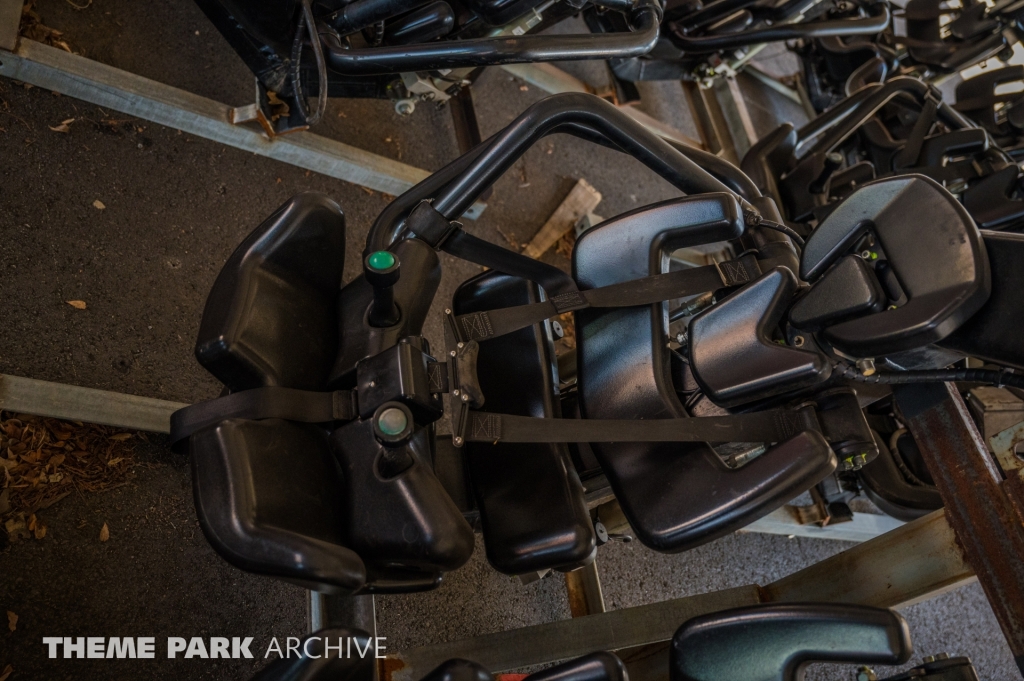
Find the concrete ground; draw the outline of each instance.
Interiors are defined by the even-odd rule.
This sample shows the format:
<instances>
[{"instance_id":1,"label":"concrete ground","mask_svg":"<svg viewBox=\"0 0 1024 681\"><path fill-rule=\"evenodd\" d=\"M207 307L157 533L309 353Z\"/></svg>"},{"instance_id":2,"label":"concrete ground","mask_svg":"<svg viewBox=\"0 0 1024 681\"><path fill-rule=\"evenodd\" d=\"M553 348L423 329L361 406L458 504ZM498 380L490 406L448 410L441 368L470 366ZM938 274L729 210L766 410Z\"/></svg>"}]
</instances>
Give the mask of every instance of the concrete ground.
<instances>
[{"instance_id":1,"label":"concrete ground","mask_svg":"<svg viewBox=\"0 0 1024 681\"><path fill-rule=\"evenodd\" d=\"M197 401L215 396L220 386L195 363L192 348L205 296L222 263L244 236L293 193L313 188L339 200L348 218L347 277L356 275L364 234L389 197L9 80L0 81L0 372L179 401ZM42 514L50 530L45 540L18 542L0 555L0 609L18 614L17 630L0 632L0 672L11 663L14 681L33 679L247 679L263 661L128 661L46 660L42 636L255 636L259 658L270 636L298 635L307 627L304 590L237 571L218 558L204 541L193 513L187 463L156 439L138 450L143 465L130 485L104 494L70 497ZM141 4L130 0L96 0L80 11L67 0L40 0L35 4L47 25L64 31L73 46L92 59L235 105L249 102L252 77L191 1ZM626 607L753 582L765 583L847 548L841 543L740 533L683 554L665 557L635 544L609 544L600 550L599 562L608 608ZM670 187L631 160L562 135L537 144L497 185L481 220L467 225L469 231L500 243L527 241L578 179L584 176L605 196L597 212L607 216L674 195ZM524 586L488 568L480 545L473 559L433 593L378 599L379 630L393 650L569 617L563 583L558 575ZM437 169L457 154L448 110L422 106L410 118L399 118L386 101L334 101L318 133L427 169ZM984 679L1015 679L1017 671L981 589L974 585L905 610L916 641L916 657L943 652L971 655ZM485 72L474 89L481 128L486 136L544 95L496 69ZM643 88L648 109L695 136L678 84L656 84ZM745 84L759 135L772 126L761 110L788 121L800 115ZM440 301L478 268L446 257ZM847 669L813 673L812 678L850 678ZM599 67L572 65L580 75L600 75ZM96 540L102 523L110 525L110 542ZM72 117L67 134L49 129ZM65 300L86 300L87 310L75 310Z\"/></svg>"}]
</instances>

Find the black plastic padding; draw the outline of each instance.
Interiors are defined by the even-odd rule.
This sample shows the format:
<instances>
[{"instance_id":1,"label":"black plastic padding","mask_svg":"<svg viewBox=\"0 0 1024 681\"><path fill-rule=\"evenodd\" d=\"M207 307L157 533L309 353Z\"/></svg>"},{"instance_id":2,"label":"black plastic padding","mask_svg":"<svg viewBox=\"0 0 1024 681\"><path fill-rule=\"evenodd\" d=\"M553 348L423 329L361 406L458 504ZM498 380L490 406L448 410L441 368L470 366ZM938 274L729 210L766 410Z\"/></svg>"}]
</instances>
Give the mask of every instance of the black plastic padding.
<instances>
[{"instance_id":1,"label":"black plastic padding","mask_svg":"<svg viewBox=\"0 0 1024 681\"><path fill-rule=\"evenodd\" d=\"M338 468L328 446L326 433L318 426L270 419L261 421L228 420L194 434L191 439L193 490L199 523L208 541L225 560L244 570L281 578L321 591L349 593L361 588L365 579L365 567L359 556L345 545L342 510L343 495Z\"/></svg>"},{"instance_id":2,"label":"black plastic padding","mask_svg":"<svg viewBox=\"0 0 1024 681\"><path fill-rule=\"evenodd\" d=\"M797 287L795 275L787 268L777 267L742 287L714 306L697 315L690 321L688 333L691 369L695 378L707 397L720 406L731 407L818 384L828 379L831 373L831 366L826 357L815 349L802 349L775 342L779 325L785 315Z\"/></svg>"},{"instance_id":3,"label":"black plastic padding","mask_svg":"<svg viewBox=\"0 0 1024 681\"><path fill-rule=\"evenodd\" d=\"M250 681L374 681L375 656L374 642L366 632L354 629L332 628L317 631L303 638L299 645L299 653L278 659L263 668ZM369 650L363 657L351 650L356 647L360 650ZM468 679L457 681L477 681Z\"/></svg>"},{"instance_id":4,"label":"black plastic padding","mask_svg":"<svg viewBox=\"0 0 1024 681\"><path fill-rule=\"evenodd\" d=\"M522 574L549 568L572 569L592 561L596 551L596 538L584 498L584 490L571 461L569 450L565 443L498 443L470 442L465 445L471 487L479 509L488 560L498 571L508 574ZM477 364L478 379L485 399L482 411L548 418L560 418L555 359L549 321L481 342ZM541 288L527 280L492 271L465 281L454 294L453 307L457 315L541 301Z\"/></svg>"},{"instance_id":5,"label":"black plastic padding","mask_svg":"<svg viewBox=\"0 0 1024 681\"><path fill-rule=\"evenodd\" d=\"M789 309L789 321L796 328L807 331L816 332L827 326L861 315L881 311L886 304L886 295L873 271L859 255L850 254L842 258L805 294Z\"/></svg>"},{"instance_id":6,"label":"black plastic padding","mask_svg":"<svg viewBox=\"0 0 1024 681\"><path fill-rule=\"evenodd\" d=\"M863 186L839 204L808 238L801 261L801 277L808 281L816 280L852 247L857 239L869 231L874 233L908 300L899 307L855 318L827 327L823 336L839 350L858 357L874 357L927 345L945 338L979 310L988 298L991 290L989 262L979 231L962 205L938 183L919 175L909 175L878 180Z\"/></svg>"},{"instance_id":7,"label":"black plastic padding","mask_svg":"<svg viewBox=\"0 0 1024 681\"><path fill-rule=\"evenodd\" d=\"M339 502L343 524L345 544L358 554L371 570L401 570L425 573L450 571L462 566L471 556L474 546L473 531L434 475L429 462L429 434L426 428L420 428L400 451L383 447L375 440L372 420L357 420L337 429L330 435L330 444L341 466L343 493ZM388 478L382 462L399 453L408 455L408 466Z\"/></svg>"},{"instance_id":8,"label":"black plastic padding","mask_svg":"<svg viewBox=\"0 0 1024 681\"><path fill-rule=\"evenodd\" d=\"M245 239L224 265L207 298L195 350L199 363L232 391L265 386L279 386L311 390L323 389L339 344L335 305L342 279L345 250L345 219L338 204L324 195L307 191L293 197Z\"/></svg>"},{"instance_id":9,"label":"black plastic padding","mask_svg":"<svg viewBox=\"0 0 1024 681\"><path fill-rule=\"evenodd\" d=\"M423 677L422 681L494 681L494 676L487 670L477 663L461 659L451 659L443 663Z\"/></svg>"},{"instance_id":10,"label":"black plastic padding","mask_svg":"<svg viewBox=\"0 0 1024 681\"><path fill-rule=\"evenodd\" d=\"M617 656L608 652L596 652L531 674L525 681L629 681L625 666Z\"/></svg>"},{"instance_id":11,"label":"black plastic padding","mask_svg":"<svg viewBox=\"0 0 1024 681\"><path fill-rule=\"evenodd\" d=\"M1024 312L1024 234L984 231L983 236L992 273L992 294L984 306L959 329L941 342L942 346L962 352L969 356L1024 370L1024 344L1021 340L1020 330Z\"/></svg>"},{"instance_id":12,"label":"black plastic padding","mask_svg":"<svg viewBox=\"0 0 1024 681\"><path fill-rule=\"evenodd\" d=\"M819 433L803 433L737 470L728 469L710 447L703 443L595 443L591 445L638 540L658 551L682 551L727 534L785 503L829 474L836 466L835 457ZM666 346L668 303L639 307L575 312L580 410L585 418L642 419L687 417L687 413L674 391L669 350ZM611 219L585 232L575 245L573 271L582 290L609 285L663 272L669 250L739 238L744 228L735 198L721 194L707 194L696 197L676 199Z\"/></svg>"},{"instance_id":13,"label":"black plastic padding","mask_svg":"<svg viewBox=\"0 0 1024 681\"><path fill-rule=\"evenodd\" d=\"M941 496L931 480L909 479L901 469L908 470L907 463L898 460L901 456L899 452L891 451L885 442L877 433L873 433L879 453L877 457L859 470L857 474L860 482L868 498L885 513L898 519L908 522L943 507Z\"/></svg>"},{"instance_id":14,"label":"black plastic padding","mask_svg":"<svg viewBox=\"0 0 1024 681\"><path fill-rule=\"evenodd\" d=\"M903 617L894 611L864 606L831 604L782 604L745 607L697 617L683 624L673 637L671 649L670 681L801 681L805 665L813 662L823 662L898 665L907 662L912 652L909 630Z\"/></svg>"}]
</instances>

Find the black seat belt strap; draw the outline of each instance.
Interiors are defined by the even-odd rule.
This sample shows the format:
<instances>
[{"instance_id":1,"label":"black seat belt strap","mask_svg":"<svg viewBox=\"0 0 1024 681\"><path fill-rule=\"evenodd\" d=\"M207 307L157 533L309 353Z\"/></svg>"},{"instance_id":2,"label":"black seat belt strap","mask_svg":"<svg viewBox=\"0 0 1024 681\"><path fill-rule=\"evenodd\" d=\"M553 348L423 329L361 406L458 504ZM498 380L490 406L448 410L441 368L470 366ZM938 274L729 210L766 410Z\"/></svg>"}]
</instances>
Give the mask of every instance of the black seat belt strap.
<instances>
[{"instance_id":1,"label":"black seat belt strap","mask_svg":"<svg viewBox=\"0 0 1024 681\"><path fill-rule=\"evenodd\" d=\"M440 249L454 256L507 274L524 278L540 284L550 297L578 294L577 284L568 274L553 266L478 238L463 231L460 223L448 220L427 201L423 201L407 216L406 225L409 230L436 249Z\"/></svg>"},{"instance_id":2,"label":"black seat belt strap","mask_svg":"<svg viewBox=\"0 0 1024 681\"><path fill-rule=\"evenodd\" d=\"M579 292L570 300L568 296L555 296L543 302L460 315L454 319L462 340L484 340L527 327L563 313L592 307L607 308L647 305L747 283L761 275L756 257L751 254L737 260L708 266L679 270Z\"/></svg>"},{"instance_id":3,"label":"black seat belt strap","mask_svg":"<svg viewBox=\"0 0 1024 681\"><path fill-rule=\"evenodd\" d=\"M474 411L470 411L463 436L464 441L533 443L566 442L782 442L808 430L821 431L814 407L807 406L797 410L776 409L737 415L690 418L634 420L571 419L541 418Z\"/></svg>"},{"instance_id":4,"label":"black seat belt strap","mask_svg":"<svg viewBox=\"0 0 1024 681\"><path fill-rule=\"evenodd\" d=\"M170 436L172 448L185 443L192 434L226 419L236 418L253 420L275 418L308 423L323 423L352 420L358 413L354 401L355 391L318 392L279 387L263 387L242 391L186 407L171 414L171 431Z\"/></svg>"}]
</instances>

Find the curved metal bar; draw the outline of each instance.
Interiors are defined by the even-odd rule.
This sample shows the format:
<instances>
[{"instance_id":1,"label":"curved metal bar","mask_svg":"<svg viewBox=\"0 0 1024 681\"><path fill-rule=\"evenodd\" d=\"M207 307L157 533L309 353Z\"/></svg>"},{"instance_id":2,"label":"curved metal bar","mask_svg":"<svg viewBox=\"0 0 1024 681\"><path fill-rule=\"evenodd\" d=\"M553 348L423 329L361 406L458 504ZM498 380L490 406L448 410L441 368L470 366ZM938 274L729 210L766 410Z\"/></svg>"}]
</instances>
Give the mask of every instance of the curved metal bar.
<instances>
[{"instance_id":1,"label":"curved metal bar","mask_svg":"<svg viewBox=\"0 0 1024 681\"><path fill-rule=\"evenodd\" d=\"M869 118L873 116L886 104L894 98L902 94L909 94L920 102L931 91L931 87L918 79L903 76L893 79L881 85L863 89L870 93L862 99L858 97L858 102L854 108L847 110L847 115L835 121L833 126L825 130L823 136L808 150L807 154L831 150L847 138ZM807 155L799 152L798 157ZM860 91L854 95L859 95Z\"/></svg>"},{"instance_id":2,"label":"curved metal bar","mask_svg":"<svg viewBox=\"0 0 1024 681\"><path fill-rule=\"evenodd\" d=\"M421 201L437 197L459 178L464 176L485 154L492 158L493 148L502 138L500 133L478 145L468 152L442 168L392 201L377 218L367 235L366 252L384 250L401 238L404 231L404 219ZM704 169L708 173L701 178L704 188L696 191L732 191L747 201L760 197L760 193L750 179L737 168L712 154L693 148L679 148L656 137L657 142L648 139L652 134L640 126L647 143L672 160L666 167L678 167L684 172L703 174ZM561 121L543 129L524 146L519 147L519 154L540 137L557 133L565 133L633 155L636 144L618 144L600 129L580 120L563 117ZM521 116L539 118L543 114L534 111L550 100L572 98L579 109L579 99L592 107L594 101L600 102L600 110L605 112L609 109L619 113L614 107L591 95L570 94L551 97L536 104ZM489 175L480 192L492 183L504 172L504 168ZM631 135L635 132L635 121L624 115L617 123L625 119ZM632 139L627 135L618 139Z\"/></svg>"},{"instance_id":3,"label":"curved metal bar","mask_svg":"<svg viewBox=\"0 0 1024 681\"><path fill-rule=\"evenodd\" d=\"M334 71L347 75L375 75L518 63L585 60L601 60L642 56L652 50L658 40L660 27L660 9L654 0L638 0L631 13L630 22L634 29L627 33L564 35L533 35L442 41L422 44L356 49L346 49L337 36L323 32L321 36L328 62Z\"/></svg>"},{"instance_id":4,"label":"curved metal bar","mask_svg":"<svg viewBox=\"0 0 1024 681\"><path fill-rule=\"evenodd\" d=\"M683 33L675 23L669 26L668 37L677 48L690 53L703 53L742 48L753 44L832 36L871 35L881 32L889 25L891 18L889 7L884 2L871 5L869 17L865 18L817 21L779 25L722 35L692 36Z\"/></svg>"},{"instance_id":5,"label":"curved metal bar","mask_svg":"<svg viewBox=\"0 0 1024 681\"><path fill-rule=\"evenodd\" d=\"M686 194L717 192L733 193L728 187L655 134L611 104L592 95L576 93L566 93L549 97L534 104L503 130L496 134L486 150L478 156L466 171L444 189L435 199L434 208L448 219L457 219L472 203L480 193L500 177L531 145L554 129L567 124L583 125L598 132L616 146L640 161Z\"/></svg>"}]
</instances>

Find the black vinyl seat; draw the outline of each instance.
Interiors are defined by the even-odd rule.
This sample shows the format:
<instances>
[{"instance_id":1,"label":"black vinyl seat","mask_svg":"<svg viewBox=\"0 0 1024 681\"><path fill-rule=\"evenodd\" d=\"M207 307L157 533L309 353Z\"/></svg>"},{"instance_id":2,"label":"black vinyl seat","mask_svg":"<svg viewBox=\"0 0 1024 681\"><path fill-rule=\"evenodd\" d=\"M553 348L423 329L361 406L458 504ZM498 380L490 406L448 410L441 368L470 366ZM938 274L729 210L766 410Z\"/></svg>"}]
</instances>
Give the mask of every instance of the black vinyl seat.
<instances>
[{"instance_id":1,"label":"black vinyl seat","mask_svg":"<svg viewBox=\"0 0 1024 681\"><path fill-rule=\"evenodd\" d=\"M301 423L278 419L248 420L229 417L194 433L190 439L195 505L206 538L225 559L242 569L281 578L324 592L406 592L433 588L440 583L443 572L463 565L473 552L472 530L433 474L427 428L420 428L405 449L412 462L399 470L384 471L381 460L382 446L374 439L369 419L355 419L332 432L332 423ZM265 386L326 392L345 332L358 335L363 327L343 328L338 318L345 248L345 219L339 206L324 195L303 192L290 200L254 231L229 258L208 296L196 348L198 361L223 383L227 394Z\"/></svg>"},{"instance_id":2,"label":"black vinyl seat","mask_svg":"<svg viewBox=\"0 0 1024 681\"><path fill-rule=\"evenodd\" d=\"M579 567L593 560L596 550L595 533L584 500L584 489L572 464L568 446L563 443L504 443L468 442L466 448L471 484L480 514L488 560L497 570L511 575L551 568L566 570ZM557 386L557 373L549 321L481 342L476 371L486 400L480 410L535 417L554 418L561 417ZM542 291L535 283L496 272L486 272L463 283L454 295L454 311L460 314L538 302Z\"/></svg>"},{"instance_id":3,"label":"black vinyl seat","mask_svg":"<svg viewBox=\"0 0 1024 681\"><path fill-rule=\"evenodd\" d=\"M819 433L805 431L739 469L729 469L707 443L595 443L591 445L637 538L652 549L667 552L684 551L726 534L771 511L811 487L836 467L835 456ZM686 418L688 414L672 386L670 351L667 347L667 303L641 307L581 310L575 313L581 411L586 418L625 419ZM663 272L669 250L738 238L744 229L739 207L732 195L707 194L697 197L672 200L609 220L585 232L576 245L573 261L574 274L582 290L604 286Z\"/></svg>"}]
</instances>

